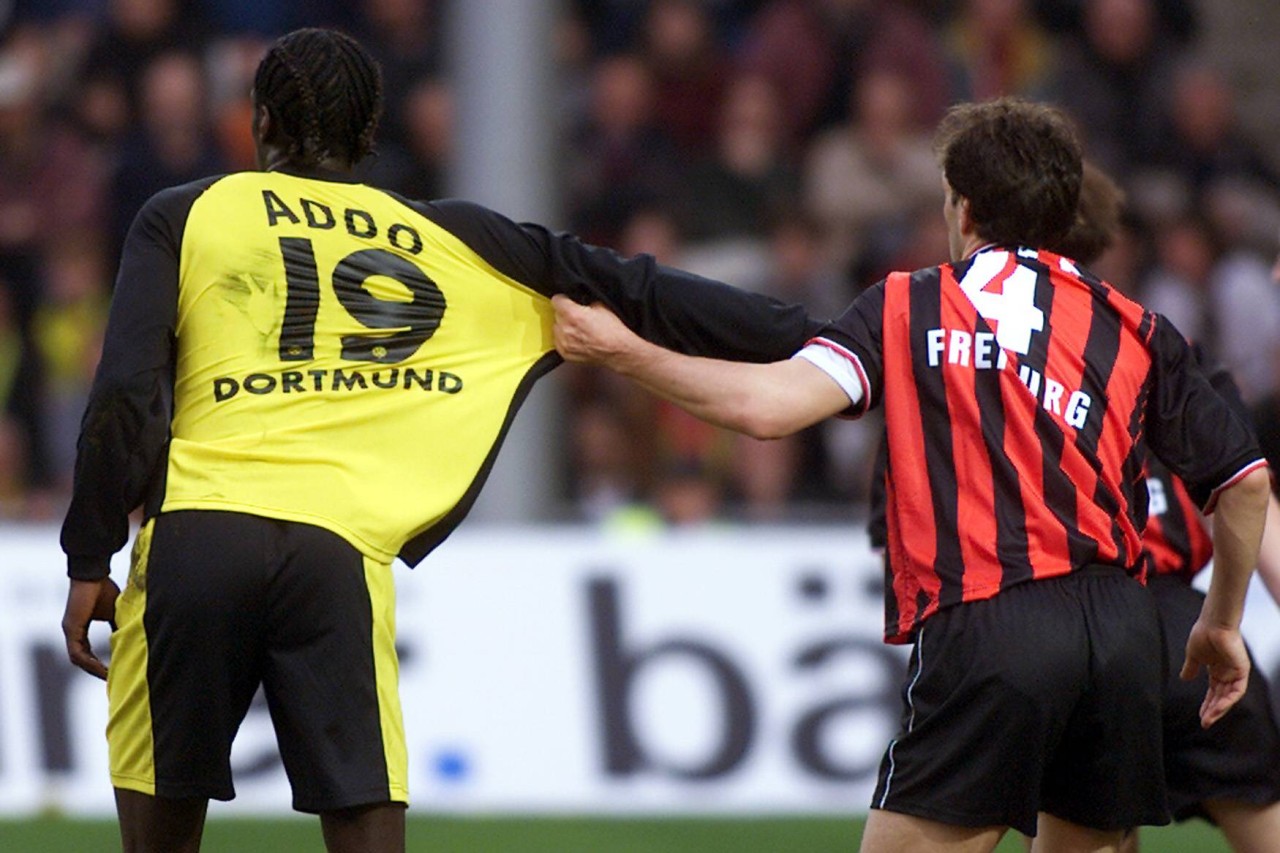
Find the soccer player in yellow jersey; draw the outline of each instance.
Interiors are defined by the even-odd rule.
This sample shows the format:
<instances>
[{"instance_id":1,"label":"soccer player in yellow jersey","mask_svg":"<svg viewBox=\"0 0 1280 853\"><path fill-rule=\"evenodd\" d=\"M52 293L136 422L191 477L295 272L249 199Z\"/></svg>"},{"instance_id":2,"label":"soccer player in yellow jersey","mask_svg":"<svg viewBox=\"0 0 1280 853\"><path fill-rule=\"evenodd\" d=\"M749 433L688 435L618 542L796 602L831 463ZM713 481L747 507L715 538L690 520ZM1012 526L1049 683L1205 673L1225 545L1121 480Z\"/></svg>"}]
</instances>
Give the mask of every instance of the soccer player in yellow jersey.
<instances>
[{"instance_id":1,"label":"soccer player in yellow jersey","mask_svg":"<svg viewBox=\"0 0 1280 853\"><path fill-rule=\"evenodd\" d=\"M659 265L647 257L628 258L464 202L413 202L353 181L350 170L371 151L381 108L380 71L360 44L334 31L301 29L275 42L256 71L254 132L260 170L214 177L160 192L138 214L124 246L101 362L82 426L73 499L61 534L71 580L63 627L72 663L108 681L110 769L126 851L197 851L209 798L233 797L228 752L256 689L264 687L297 810L319 814L329 851L403 851L408 770L397 684L391 560L416 564L458 524L476 497L507 428L533 381L555 366L552 295L606 304L643 337L687 353L768 361L790 356L816 328L801 310ZM108 576L109 559L128 539L128 514L141 505L145 519L134 543L129 581L120 596ZM115 619L109 673L89 645L87 628L92 619Z\"/></svg>"}]
</instances>

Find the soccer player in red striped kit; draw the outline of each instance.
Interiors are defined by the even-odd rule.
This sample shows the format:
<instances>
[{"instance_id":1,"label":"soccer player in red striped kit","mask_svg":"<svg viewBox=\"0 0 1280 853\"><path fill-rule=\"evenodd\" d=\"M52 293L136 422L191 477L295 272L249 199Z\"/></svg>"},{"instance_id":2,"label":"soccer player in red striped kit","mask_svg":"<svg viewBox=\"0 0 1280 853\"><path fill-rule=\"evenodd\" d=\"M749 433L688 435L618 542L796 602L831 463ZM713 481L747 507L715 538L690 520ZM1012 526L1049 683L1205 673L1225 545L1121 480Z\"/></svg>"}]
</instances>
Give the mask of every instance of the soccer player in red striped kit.
<instances>
[{"instance_id":1,"label":"soccer player in red striped kit","mask_svg":"<svg viewBox=\"0 0 1280 853\"><path fill-rule=\"evenodd\" d=\"M569 360L603 363L707 420L763 438L784 436L833 415L855 416L883 403L888 431L888 534L892 575L886 597L886 640L913 644L900 732L886 751L862 845L872 851L990 851L1010 826L1036 837L1037 850L1115 850L1128 826L1168 822L1161 761L1160 706L1164 655L1154 605L1139 583L1146 498L1143 468L1149 449L1184 479L1199 504L1214 515L1217 570L1187 647L1184 674L1210 673L1201 722L1214 724L1242 694L1250 667L1238 626L1261 535L1270 479L1251 431L1193 367L1187 344L1175 328L1061 256L1037 247L1056 245L1074 221L1082 173L1080 146L1067 119L1053 107L1004 99L952 108L937 133L953 262L911 273L895 273L867 291L793 358L760 366L683 356L636 339L606 308L557 299L556 347Z\"/></svg>"}]
</instances>

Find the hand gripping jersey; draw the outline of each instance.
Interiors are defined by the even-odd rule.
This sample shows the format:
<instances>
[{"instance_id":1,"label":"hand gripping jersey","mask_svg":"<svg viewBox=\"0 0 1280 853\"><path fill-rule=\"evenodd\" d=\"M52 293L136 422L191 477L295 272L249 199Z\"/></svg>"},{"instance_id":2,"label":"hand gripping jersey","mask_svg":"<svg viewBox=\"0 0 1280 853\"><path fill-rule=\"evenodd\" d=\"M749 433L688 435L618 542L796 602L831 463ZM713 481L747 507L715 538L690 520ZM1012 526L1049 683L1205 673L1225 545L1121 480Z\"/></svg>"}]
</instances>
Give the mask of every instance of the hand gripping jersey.
<instances>
[{"instance_id":1,"label":"hand gripping jersey","mask_svg":"<svg viewBox=\"0 0 1280 853\"><path fill-rule=\"evenodd\" d=\"M1263 463L1250 431L1193 368L1186 342L1166 320L1141 308L1063 257L1044 251L990 247L959 263L893 275L865 292L813 342L841 353L864 388L861 406L885 403L888 469L884 479L890 582L886 600L886 639L905 643L932 612L961 602L988 598L1013 585L1101 564L1132 571L1139 569L1147 496L1143 474L1148 448L1185 478L1200 505L1211 505L1215 492Z\"/></svg>"},{"instance_id":2,"label":"hand gripping jersey","mask_svg":"<svg viewBox=\"0 0 1280 853\"><path fill-rule=\"evenodd\" d=\"M815 330L802 310L660 266L647 257L628 259L534 225L518 225L479 206L460 202L418 203L329 175L246 172L175 188L153 197L136 219L125 247L99 372L83 425L74 496L62 535L72 577L102 577L109 557L127 539L127 513L146 498L148 514L183 509L229 510L313 524L333 531L373 558L417 562L451 531L470 507L517 408L535 379L560 362L553 345L551 295L561 292L582 302L603 301L642 335L684 352L761 361L787 357Z\"/></svg>"}]
</instances>

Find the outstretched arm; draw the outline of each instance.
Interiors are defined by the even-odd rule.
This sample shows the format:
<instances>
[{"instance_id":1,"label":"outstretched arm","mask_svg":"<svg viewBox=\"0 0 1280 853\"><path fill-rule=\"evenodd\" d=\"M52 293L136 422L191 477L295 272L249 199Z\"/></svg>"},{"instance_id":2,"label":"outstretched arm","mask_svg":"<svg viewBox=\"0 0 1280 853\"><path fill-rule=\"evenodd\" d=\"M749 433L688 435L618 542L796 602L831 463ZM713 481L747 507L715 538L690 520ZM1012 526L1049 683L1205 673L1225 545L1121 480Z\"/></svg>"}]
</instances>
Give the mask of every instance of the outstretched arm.
<instances>
[{"instance_id":1,"label":"outstretched arm","mask_svg":"<svg viewBox=\"0 0 1280 853\"><path fill-rule=\"evenodd\" d=\"M558 350L567 361L601 364L625 376L703 420L762 439L783 437L850 408L852 400L835 380L809 362L796 358L764 364L750 364L682 355L644 340L628 329L609 309L599 304L584 307L564 296L552 298L556 311L555 342Z\"/></svg>"}]
</instances>

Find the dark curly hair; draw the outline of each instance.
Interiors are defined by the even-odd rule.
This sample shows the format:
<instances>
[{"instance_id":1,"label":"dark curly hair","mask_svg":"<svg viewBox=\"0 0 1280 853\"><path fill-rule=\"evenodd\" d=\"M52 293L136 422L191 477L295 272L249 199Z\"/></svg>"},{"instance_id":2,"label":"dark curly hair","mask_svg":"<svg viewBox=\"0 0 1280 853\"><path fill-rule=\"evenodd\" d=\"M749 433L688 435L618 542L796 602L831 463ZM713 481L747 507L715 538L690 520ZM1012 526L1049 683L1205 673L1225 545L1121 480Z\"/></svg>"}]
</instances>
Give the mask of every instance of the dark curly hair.
<instances>
[{"instance_id":1,"label":"dark curly hair","mask_svg":"<svg viewBox=\"0 0 1280 853\"><path fill-rule=\"evenodd\" d=\"M1075 221L1082 178L1082 152L1075 129L1064 113L1053 107L1010 97L986 102L961 104L951 108L941 122L934 142L945 178L953 191L968 200L977 231L981 238L1004 246L1051 247L1063 239Z\"/></svg>"},{"instance_id":2,"label":"dark curly hair","mask_svg":"<svg viewBox=\"0 0 1280 853\"><path fill-rule=\"evenodd\" d=\"M283 147L291 163L310 167L332 157L354 166L371 152L382 109L382 77L378 64L362 45L345 34L329 29L308 28L294 31L278 39L269 49L256 70L254 81L255 104L266 108L271 118L268 141Z\"/></svg>"}]
</instances>

